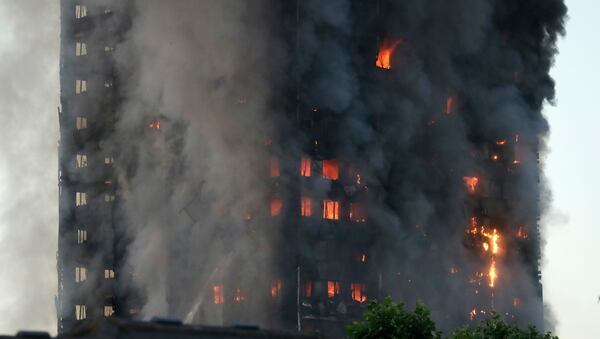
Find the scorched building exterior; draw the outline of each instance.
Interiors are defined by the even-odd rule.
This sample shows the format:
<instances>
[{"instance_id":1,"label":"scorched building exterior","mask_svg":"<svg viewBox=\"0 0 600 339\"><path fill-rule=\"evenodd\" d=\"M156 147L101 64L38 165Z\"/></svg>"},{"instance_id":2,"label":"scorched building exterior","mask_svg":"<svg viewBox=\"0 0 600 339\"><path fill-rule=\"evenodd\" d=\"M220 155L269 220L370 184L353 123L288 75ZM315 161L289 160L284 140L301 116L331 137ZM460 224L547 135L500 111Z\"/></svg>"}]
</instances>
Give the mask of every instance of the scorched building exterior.
<instances>
[{"instance_id":1,"label":"scorched building exterior","mask_svg":"<svg viewBox=\"0 0 600 339\"><path fill-rule=\"evenodd\" d=\"M365 302L389 296L409 304L424 302L443 329L478 320L495 309L510 320L544 326L540 265L540 216L544 207L539 159L548 126L541 112L544 101L553 99L553 83L548 73L565 10L561 1L552 1L532 14L530 10L538 1L483 1L476 5L466 1L444 6L434 1L256 1L111 1L61 0L60 204L57 311L59 333L101 317L144 318L162 314L195 323L225 324L250 321L269 327L321 332L336 337L343 336L343 327L363 314Z\"/></svg>"}]
</instances>

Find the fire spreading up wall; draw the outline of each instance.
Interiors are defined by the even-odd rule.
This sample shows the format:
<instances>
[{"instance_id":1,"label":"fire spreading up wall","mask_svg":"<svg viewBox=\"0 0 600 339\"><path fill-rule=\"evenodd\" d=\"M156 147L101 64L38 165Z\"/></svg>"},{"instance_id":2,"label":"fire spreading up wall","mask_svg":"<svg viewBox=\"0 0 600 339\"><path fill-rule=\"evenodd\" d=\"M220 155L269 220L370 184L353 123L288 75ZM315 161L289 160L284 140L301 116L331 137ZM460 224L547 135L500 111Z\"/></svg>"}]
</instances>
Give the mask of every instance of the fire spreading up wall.
<instances>
[{"instance_id":1,"label":"fire spreading up wall","mask_svg":"<svg viewBox=\"0 0 600 339\"><path fill-rule=\"evenodd\" d=\"M539 158L549 126L541 113L544 103L553 99L555 86L548 74L566 10L561 0L361 1L340 0L254 1L225 0L183 1L110 1L62 0L60 195L59 291L57 301L60 332L100 316L174 316L190 322L219 323L249 321L268 326L339 333L344 324L360 316L367 301L390 295L409 304L424 301L443 329L480 319L494 310L514 321L544 326L540 273L540 216L546 205Z\"/></svg>"}]
</instances>

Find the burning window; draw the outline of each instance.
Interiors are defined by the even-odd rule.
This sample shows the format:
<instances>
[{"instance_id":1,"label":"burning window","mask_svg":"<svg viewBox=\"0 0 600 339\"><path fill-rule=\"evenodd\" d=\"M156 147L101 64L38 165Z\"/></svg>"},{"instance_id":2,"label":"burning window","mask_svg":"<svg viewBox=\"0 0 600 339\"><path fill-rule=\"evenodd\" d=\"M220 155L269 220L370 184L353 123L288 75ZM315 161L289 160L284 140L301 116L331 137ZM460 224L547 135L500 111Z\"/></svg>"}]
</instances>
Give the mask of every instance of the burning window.
<instances>
[{"instance_id":1,"label":"burning window","mask_svg":"<svg viewBox=\"0 0 600 339\"><path fill-rule=\"evenodd\" d=\"M87 81L85 80L76 80L75 89L76 94L79 94L87 92Z\"/></svg>"},{"instance_id":2,"label":"burning window","mask_svg":"<svg viewBox=\"0 0 600 339\"><path fill-rule=\"evenodd\" d=\"M301 216L305 217L309 217L312 216L312 199L309 197L301 197Z\"/></svg>"},{"instance_id":3,"label":"burning window","mask_svg":"<svg viewBox=\"0 0 600 339\"><path fill-rule=\"evenodd\" d=\"M233 298L233 301L238 303L244 301L245 299L245 297L243 293L242 292L241 288L236 288Z\"/></svg>"},{"instance_id":4,"label":"burning window","mask_svg":"<svg viewBox=\"0 0 600 339\"><path fill-rule=\"evenodd\" d=\"M271 158L270 161L270 176L273 177L279 177L280 175L280 169L279 160L276 158Z\"/></svg>"},{"instance_id":5,"label":"burning window","mask_svg":"<svg viewBox=\"0 0 600 339\"><path fill-rule=\"evenodd\" d=\"M385 38L380 45L379 50L376 61L376 67L384 69L391 69L391 57L397 47L402 41L397 39L395 40Z\"/></svg>"},{"instance_id":6,"label":"burning window","mask_svg":"<svg viewBox=\"0 0 600 339\"><path fill-rule=\"evenodd\" d=\"M271 209L270 207L271 216L279 216L281 213L283 205L283 202L281 198L279 197L272 197L271 200Z\"/></svg>"},{"instance_id":7,"label":"burning window","mask_svg":"<svg viewBox=\"0 0 600 339\"><path fill-rule=\"evenodd\" d=\"M83 56L87 55L87 48L86 43L78 42L77 42L75 46L75 55L78 56Z\"/></svg>"},{"instance_id":8,"label":"burning window","mask_svg":"<svg viewBox=\"0 0 600 339\"><path fill-rule=\"evenodd\" d=\"M224 303L224 295L223 286L221 285L214 285L213 288L213 301L215 305L222 304Z\"/></svg>"},{"instance_id":9,"label":"burning window","mask_svg":"<svg viewBox=\"0 0 600 339\"><path fill-rule=\"evenodd\" d=\"M114 194L106 193L105 192L104 197L105 202L113 202L115 200L115 196Z\"/></svg>"},{"instance_id":10,"label":"burning window","mask_svg":"<svg viewBox=\"0 0 600 339\"><path fill-rule=\"evenodd\" d=\"M467 176L463 177L463 180L468 189L470 193L475 193L477 185L479 181L478 177L470 177Z\"/></svg>"},{"instance_id":11,"label":"burning window","mask_svg":"<svg viewBox=\"0 0 600 339\"><path fill-rule=\"evenodd\" d=\"M450 114L453 113L454 109L454 99L452 96L448 96L446 100L446 104L445 111L446 114Z\"/></svg>"},{"instance_id":12,"label":"burning window","mask_svg":"<svg viewBox=\"0 0 600 339\"><path fill-rule=\"evenodd\" d=\"M350 203L349 210L349 217L351 221L359 223L363 223L367 221L365 208L363 204L357 203Z\"/></svg>"},{"instance_id":13,"label":"burning window","mask_svg":"<svg viewBox=\"0 0 600 339\"><path fill-rule=\"evenodd\" d=\"M333 298L339 295L340 295L340 282L336 281L328 281L327 284L327 294L328 298Z\"/></svg>"},{"instance_id":14,"label":"burning window","mask_svg":"<svg viewBox=\"0 0 600 339\"><path fill-rule=\"evenodd\" d=\"M313 284L312 280L306 280L304 284L304 296L308 298L312 297L313 293Z\"/></svg>"},{"instance_id":15,"label":"burning window","mask_svg":"<svg viewBox=\"0 0 600 339\"><path fill-rule=\"evenodd\" d=\"M87 167L88 163L87 162L87 155L83 154L77 154L76 157L76 168L82 168Z\"/></svg>"},{"instance_id":16,"label":"burning window","mask_svg":"<svg viewBox=\"0 0 600 339\"><path fill-rule=\"evenodd\" d=\"M76 5L75 8L75 16L77 19L81 19L82 18L87 17L87 6L83 5Z\"/></svg>"},{"instance_id":17,"label":"burning window","mask_svg":"<svg viewBox=\"0 0 600 339\"><path fill-rule=\"evenodd\" d=\"M114 306L112 305L105 305L103 309L103 313L104 317L109 317L113 316L114 312Z\"/></svg>"},{"instance_id":18,"label":"burning window","mask_svg":"<svg viewBox=\"0 0 600 339\"><path fill-rule=\"evenodd\" d=\"M337 201L328 200L324 200L323 205L323 217L324 219L335 220L339 220L339 202Z\"/></svg>"},{"instance_id":19,"label":"burning window","mask_svg":"<svg viewBox=\"0 0 600 339\"><path fill-rule=\"evenodd\" d=\"M302 177L310 177L311 175L311 158L306 156L303 156L301 159L301 170L300 172Z\"/></svg>"},{"instance_id":20,"label":"burning window","mask_svg":"<svg viewBox=\"0 0 600 339\"><path fill-rule=\"evenodd\" d=\"M367 254L365 253L363 253L359 255L358 260L359 262L364 263L365 263L367 259Z\"/></svg>"},{"instance_id":21,"label":"burning window","mask_svg":"<svg viewBox=\"0 0 600 339\"><path fill-rule=\"evenodd\" d=\"M282 283L281 279L273 279L271 283L271 296L274 298L276 298L280 296L282 287Z\"/></svg>"},{"instance_id":22,"label":"burning window","mask_svg":"<svg viewBox=\"0 0 600 339\"><path fill-rule=\"evenodd\" d=\"M366 293L367 286L366 284L358 283L351 283L351 294L352 300L362 303L366 301L367 300Z\"/></svg>"},{"instance_id":23,"label":"burning window","mask_svg":"<svg viewBox=\"0 0 600 339\"><path fill-rule=\"evenodd\" d=\"M79 267L75 267L75 282L78 283L82 282L86 280L87 280L87 270L85 267L81 267L77 266Z\"/></svg>"},{"instance_id":24,"label":"burning window","mask_svg":"<svg viewBox=\"0 0 600 339\"><path fill-rule=\"evenodd\" d=\"M82 244L87 241L87 230L78 229L77 232L77 244Z\"/></svg>"},{"instance_id":25,"label":"burning window","mask_svg":"<svg viewBox=\"0 0 600 339\"><path fill-rule=\"evenodd\" d=\"M87 309L86 305L75 305L75 317L77 321L83 320L87 318Z\"/></svg>"},{"instance_id":26,"label":"burning window","mask_svg":"<svg viewBox=\"0 0 600 339\"><path fill-rule=\"evenodd\" d=\"M76 120L76 129L78 130L87 129L88 125L88 121L86 117L77 117Z\"/></svg>"},{"instance_id":27,"label":"burning window","mask_svg":"<svg viewBox=\"0 0 600 339\"><path fill-rule=\"evenodd\" d=\"M113 269L105 269L104 272L104 278L107 279L114 279L115 277L115 273Z\"/></svg>"},{"instance_id":28,"label":"burning window","mask_svg":"<svg viewBox=\"0 0 600 339\"><path fill-rule=\"evenodd\" d=\"M83 206L87 205L87 193L81 192L76 192L76 206Z\"/></svg>"},{"instance_id":29,"label":"burning window","mask_svg":"<svg viewBox=\"0 0 600 339\"><path fill-rule=\"evenodd\" d=\"M338 180L339 176L339 165L338 160L323 160L322 164L323 168L323 178L331 180Z\"/></svg>"}]
</instances>

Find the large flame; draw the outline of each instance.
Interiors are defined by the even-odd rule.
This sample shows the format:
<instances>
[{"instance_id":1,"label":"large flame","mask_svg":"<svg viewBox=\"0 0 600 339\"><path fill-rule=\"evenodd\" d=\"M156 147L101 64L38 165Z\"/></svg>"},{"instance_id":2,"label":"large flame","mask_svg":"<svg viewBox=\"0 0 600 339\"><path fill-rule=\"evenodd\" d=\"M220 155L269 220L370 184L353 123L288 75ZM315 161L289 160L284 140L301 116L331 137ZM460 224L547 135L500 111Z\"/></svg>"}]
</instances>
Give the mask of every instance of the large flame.
<instances>
[{"instance_id":1,"label":"large flame","mask_svg":"<svg viewBox=\"0 0 600 339\"><path fill-rule=\"evenodd\" d=\"M464 176L463 179L470 193L475 193L477 184L479 180L478 177L472 177Z\"/></svg>"},{"instance_id":2,"label":"large flame","mask_svg":"<svg viewBox=\"0 0 600 339\"><path fill-rule=\"evenodd\" d=\"M394 52L396 48L402 41L398 39L394 40L385 38L380 46L378 54L376 61L376 66L383 69L391 69L391 57Z\"/></svg>"}]
</instances>

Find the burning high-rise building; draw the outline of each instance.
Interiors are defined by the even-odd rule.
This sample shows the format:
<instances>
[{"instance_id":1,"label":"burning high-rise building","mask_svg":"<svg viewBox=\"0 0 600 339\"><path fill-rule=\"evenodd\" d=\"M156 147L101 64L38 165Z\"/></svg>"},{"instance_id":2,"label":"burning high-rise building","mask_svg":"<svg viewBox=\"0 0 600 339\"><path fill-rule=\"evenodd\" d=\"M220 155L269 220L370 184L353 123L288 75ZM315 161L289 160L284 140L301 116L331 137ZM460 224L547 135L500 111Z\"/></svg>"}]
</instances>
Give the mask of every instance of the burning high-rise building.
<instances>
[{"instance_id":1,"label":"burning high-rise building","mask_svg":"<svg viewBox=\"0 0 600 339\"><path fill-rule=\"evenodd\" d=\"M359 318L367 301L390 295L409 304L424 301L443 328L475 321L495 309L510 320L543 326L543 308L539 266L540 248L539 216L545 210L539 160L548 126L541 112L544 102L554 98L553 80L548 75L565 11L562 0L409 1L291 0L194 0L168 1L62 0L60 195L59 294L57 300L60 332L100 316L147 317L158 314L216 325L238 321L338 335L349 321Z\"/></svg>"}]
</instances>

